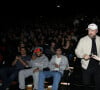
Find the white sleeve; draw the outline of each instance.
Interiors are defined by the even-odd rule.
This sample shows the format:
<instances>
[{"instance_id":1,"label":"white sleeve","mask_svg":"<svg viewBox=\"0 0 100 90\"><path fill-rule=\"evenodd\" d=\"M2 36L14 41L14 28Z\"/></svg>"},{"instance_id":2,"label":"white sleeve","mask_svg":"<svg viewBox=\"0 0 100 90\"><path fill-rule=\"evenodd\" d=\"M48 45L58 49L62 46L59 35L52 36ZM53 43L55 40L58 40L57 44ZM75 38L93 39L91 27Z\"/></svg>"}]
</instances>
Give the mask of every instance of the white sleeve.
<instances>
[{"instance_id":1,"label":"white sleeve","mask_svg":"<svg viewBox=\"0 0 100 90\"><path fill-rule=\"evenodd\" d=\"M77 46L75 50L75 53L78 58L83 58L84 53L83 48L83 44L84 46L83 42L84 41L80 39L80 41L79 41Z\"/></svg>"}]
</instances>

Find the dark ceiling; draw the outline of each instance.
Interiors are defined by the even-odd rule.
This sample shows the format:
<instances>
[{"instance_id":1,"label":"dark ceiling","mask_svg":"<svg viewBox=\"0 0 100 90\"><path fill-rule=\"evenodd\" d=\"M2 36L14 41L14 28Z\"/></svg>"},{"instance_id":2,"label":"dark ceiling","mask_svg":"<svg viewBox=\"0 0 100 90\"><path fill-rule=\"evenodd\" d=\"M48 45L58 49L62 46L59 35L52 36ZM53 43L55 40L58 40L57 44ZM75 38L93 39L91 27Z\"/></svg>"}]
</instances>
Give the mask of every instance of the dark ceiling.
<instances>
[{"instance_id":1,"label":"dark ceiling","mask_svg":"<svg viewBox=\"0 0 100 90\"><path fill-rule=\"evenodd\" d=\"M19 14L18 16L16 13L16 16L2 16L0 17L0 21L1 25L8 25L13 24L28 23L32 22L34 23L39 21L40 22L44 20L45 21L65 21L71 18L72 19L77 16L84 15L90 17L90 18L93 17L97 16L100 17L100 15L99 10L100 12L98 5L94 1L92 4L92 1L90 2L79 0L81 1L77 0L79 1L75 0L69 0L71 1L65 0L41 0L37 1L39 0L34 0L33 4L32 2L32 6L33 7L29 8L34 10L30 11L34 14L30 14L26 12L27 14L28 16L25 16L26 14L22 15ZM26 11L24 10L29 9L26 5L25 6L27 7L22 10Z\"/></svg>"}]
</instances>

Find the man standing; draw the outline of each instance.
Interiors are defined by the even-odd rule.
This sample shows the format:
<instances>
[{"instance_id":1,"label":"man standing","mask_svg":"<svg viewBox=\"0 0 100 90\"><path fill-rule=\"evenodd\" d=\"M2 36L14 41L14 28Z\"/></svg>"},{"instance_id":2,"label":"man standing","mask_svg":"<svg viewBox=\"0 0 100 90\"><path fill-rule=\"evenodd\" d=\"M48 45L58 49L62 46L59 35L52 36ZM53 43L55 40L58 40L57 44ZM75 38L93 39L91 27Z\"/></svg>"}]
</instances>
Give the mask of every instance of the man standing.
<instances>
[{"instance_id":1,"label":"man standing","mask_svg":"<svg viewBox=\"0 0 100 90\"><path fill-rule=\"evenodd\" d=\"M80 40L75 50L75 52L78 58L81 58L82 74L83 82L85 85L89 85L91 80L93 79L91 77L93 76L94 77L95 85L95 90L100 90L100 84L99 86L100 82L100 66L99 61L98 61L91 57L93 55L95 55L100 56L100 37L97 35L96 35L98 31L98 26L96 24L93 23L89 24L87 29L88 31L88 35L87 35L80 39Z\"/></svg>"},{"instance_id":2,"label":"man standing","mask_svg":"<svg viewBox=\"0 0 100 90\"><path fill-rule=\"evenodd\" d=\"M39 84L38 89L39 90L44 90L44 84L45 78L53 77L53 83L52 90L58 90L59 83L63 74L63 72L65 69L66 68L70 67L69 66L68 59L64 56L62 55L62 51L61 47L57 47L56 50L56 55L53 56L49 64L50 71L44 71L39 73L39 81L38 86Z\"/></svg>"}]
</instances>

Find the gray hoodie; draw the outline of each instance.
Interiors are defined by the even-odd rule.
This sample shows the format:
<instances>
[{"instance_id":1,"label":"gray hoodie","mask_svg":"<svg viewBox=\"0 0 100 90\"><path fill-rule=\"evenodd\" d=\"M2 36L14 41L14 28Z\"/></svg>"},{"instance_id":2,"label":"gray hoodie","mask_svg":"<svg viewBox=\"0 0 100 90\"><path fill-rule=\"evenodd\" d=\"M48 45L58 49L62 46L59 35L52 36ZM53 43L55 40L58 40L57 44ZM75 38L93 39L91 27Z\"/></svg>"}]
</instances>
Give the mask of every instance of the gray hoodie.
<instances>
[{"instance_id":1,"label":"gray hoodie","mask_svg":"<svg viewBox=\"0 0 100 90\"><path fill-rule=\"evenodd\" d=\"M63 55L62 54L61 59L59 66L60 65L59 71L63 74L63 72L65 69L66 68L70 67L69 66L69 63L67 57ZM56 61L56 55L54 55L54 57L53 55L49 64L50 71L54 71L55 67L56 68L54 64Z\"/></svg>"},{"instance_id":2,"label":"gray hoodie","mask_svg":"<svg viewBox=\"0 0 100 90\"><path fill-rule=\"evenodd\" d=\"M38 57L34 60L32 60L29 62L29 66L33 68L33 69L38 68L41 70L44 70L42 69L48 67L49 62L47 57L43 54L42 56Z\"/></svg>"}]
</instances>

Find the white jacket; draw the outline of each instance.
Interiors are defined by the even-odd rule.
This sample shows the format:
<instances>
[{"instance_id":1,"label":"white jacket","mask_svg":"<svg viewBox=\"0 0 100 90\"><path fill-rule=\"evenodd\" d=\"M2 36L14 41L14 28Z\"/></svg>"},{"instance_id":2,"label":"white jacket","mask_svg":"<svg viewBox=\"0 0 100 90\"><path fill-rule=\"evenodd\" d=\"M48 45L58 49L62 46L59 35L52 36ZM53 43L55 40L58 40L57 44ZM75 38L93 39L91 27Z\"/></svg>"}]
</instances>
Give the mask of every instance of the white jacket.
<instances>
[{"instance_id":1,"label":"white jacket","mask_svg":"<svg viewBox=\"0 0 100 90\"><path fill-rule=\"evenodd\" d=\"M88 36L85 36L79 40L78 44L75 50L75 53L78 58L81 58L81 62L82 68L87 69L88 65L90 60L87 60L87 61L83 59L84 54L90 55L91 54L92 42L91 38L87 35ZM97 56L99 56L100 58L100 37L98 36L96 36L96 40L97 52Z\"/></svg>"}]
</instances>

